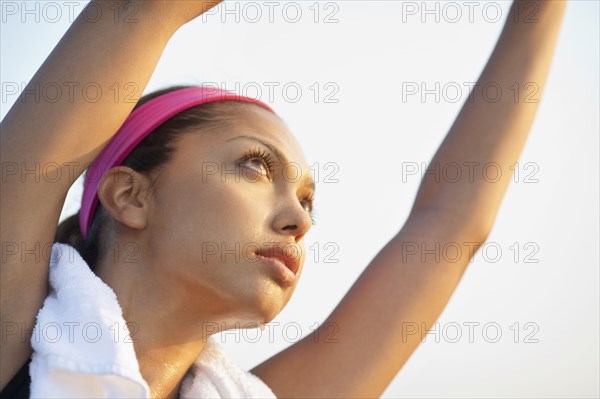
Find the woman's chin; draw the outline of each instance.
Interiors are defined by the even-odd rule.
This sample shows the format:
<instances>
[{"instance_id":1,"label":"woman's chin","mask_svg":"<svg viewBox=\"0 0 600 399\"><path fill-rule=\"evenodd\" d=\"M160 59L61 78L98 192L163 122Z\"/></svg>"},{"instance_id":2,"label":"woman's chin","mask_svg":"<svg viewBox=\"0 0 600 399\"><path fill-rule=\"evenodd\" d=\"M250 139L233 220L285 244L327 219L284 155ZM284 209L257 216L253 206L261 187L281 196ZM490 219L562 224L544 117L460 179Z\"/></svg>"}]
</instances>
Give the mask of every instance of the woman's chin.
<instances>
[{"instance_id":1,"label":"woman's chin","mask_svg":"<svg viewBox=\"0 0 600 399\"><path fill-rule=\"evenodd\" d=\"M282 291L280 287L274 286L272 289L255 292L250 295L246 296L240 305L241 308L246 308L250 312L256 316L253 319L260 323L267 323L273 320L283 309L289 300L289 292Z\"/></svg>"}]
</instances>

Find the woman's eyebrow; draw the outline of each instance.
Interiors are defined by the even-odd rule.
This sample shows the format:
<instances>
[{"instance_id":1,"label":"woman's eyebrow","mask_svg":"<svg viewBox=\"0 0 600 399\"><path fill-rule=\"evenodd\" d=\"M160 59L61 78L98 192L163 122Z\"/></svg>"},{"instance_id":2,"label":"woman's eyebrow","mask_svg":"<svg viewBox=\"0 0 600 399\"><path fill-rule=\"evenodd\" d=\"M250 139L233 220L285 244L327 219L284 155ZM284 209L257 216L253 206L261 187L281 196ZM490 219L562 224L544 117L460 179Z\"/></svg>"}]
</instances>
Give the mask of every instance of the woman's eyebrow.
<instances>
[{"instance_id":1,"label":"woman's eyebrow","mask_svg":"<svg viewBox=\"0 0 600 399\"><path fill-rule=\"evenodd\" d=\"M285 164L291 163L290 162L286 155L282 152L276 147L272 144L257 136L249 135L241 135L226 140L225 142L227 142L239 139L247 139L256 141L262 144L275 154L279 161ZM314 193L316 189L315 182L313 178L311 173L308 173L306 178L304 178L305 181L304 186L309 189Z\"/></svg>"}]
</instances>

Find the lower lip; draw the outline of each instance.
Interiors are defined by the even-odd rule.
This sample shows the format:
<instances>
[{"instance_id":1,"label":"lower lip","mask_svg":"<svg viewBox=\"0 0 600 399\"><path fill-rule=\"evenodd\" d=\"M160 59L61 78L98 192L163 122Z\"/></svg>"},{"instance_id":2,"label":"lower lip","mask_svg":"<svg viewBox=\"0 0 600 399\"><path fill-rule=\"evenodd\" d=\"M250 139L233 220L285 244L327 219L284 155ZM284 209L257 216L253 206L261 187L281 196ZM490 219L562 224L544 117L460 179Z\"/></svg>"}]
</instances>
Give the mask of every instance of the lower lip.
<instances>
[{"instance_id":1,"label":"lower lip","mask_svg":"<svg viewBox=\"0 0 600 399\"><path fill-rule=\"evenodd\" d=\"M283 283L291 285L296 280L296 275L280 260L276 258L272 258L263 256L257 254L257 258L261 260L266 264L276 271L278 275Z\"/></svg>"}]
</instances>

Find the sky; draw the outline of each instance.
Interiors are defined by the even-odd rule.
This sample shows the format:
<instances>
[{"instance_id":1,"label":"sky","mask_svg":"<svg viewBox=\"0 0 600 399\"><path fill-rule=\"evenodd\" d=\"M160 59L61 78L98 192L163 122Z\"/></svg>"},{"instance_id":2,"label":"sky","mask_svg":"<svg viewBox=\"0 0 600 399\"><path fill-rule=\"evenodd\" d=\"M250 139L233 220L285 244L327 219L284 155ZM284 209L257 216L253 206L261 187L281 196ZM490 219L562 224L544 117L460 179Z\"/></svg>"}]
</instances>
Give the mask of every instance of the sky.
<instances>
[{"instance_id":1,"label":"sky","mask_svg":"<svg viewBox=\"0 0 600 399\"><path fill-rule=\"evenodd\" d=\"M467 83L476 81L494 47L511 3L502 1L442 2L357 1L241 2L230 1L179 29L167 46L146 91L150 91L173 84L210 84L261 99L274 107L295 134L317 179L316 224L306 238L309 252L300 282L289 304L266 329L221 333L219 338L226 351L241 366L248 370L311 332L324 321L380 249L398 232L407 218L420 182L420 173L436 151L469 93ZM476 254L439 319L437 333L428 335L386 390L382 397L575 397L590 398L600 396L599 259L599 3L593 0L569 2L543 97L515 176L507 191L485 246ZM16 99L15 91L29 80L69 26L86 2L47 2L36 5L2 0L1 48L2 118ZM78 211L82 181L77 181L69 193L61 219ZM435 94L421 97L426 89ZM22 7L34 7L30 14Z\"/></svg>"}]
</instances>

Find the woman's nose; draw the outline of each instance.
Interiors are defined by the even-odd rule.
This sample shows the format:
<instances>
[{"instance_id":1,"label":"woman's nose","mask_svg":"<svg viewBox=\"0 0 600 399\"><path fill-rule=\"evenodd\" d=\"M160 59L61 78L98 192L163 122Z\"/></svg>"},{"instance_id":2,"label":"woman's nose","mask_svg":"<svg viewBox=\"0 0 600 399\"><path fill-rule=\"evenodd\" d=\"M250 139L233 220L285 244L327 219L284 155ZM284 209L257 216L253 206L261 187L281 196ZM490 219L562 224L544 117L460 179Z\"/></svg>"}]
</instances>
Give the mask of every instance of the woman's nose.
<instances>
[{"instance_id":1,"label":"woman's nose","mask_svg":"<svg viewBox=\"0 0 600 399\"><path fill-rule=\"evenodd\" d=\"M285 201L285 206L281 206L274 221L274 229L281 234L291 235L294 236L295 242L299 242L312 226L312 221L309 213L302 205L298 199L294 197L291 201Z\"/></svg>"}]
</instances>

